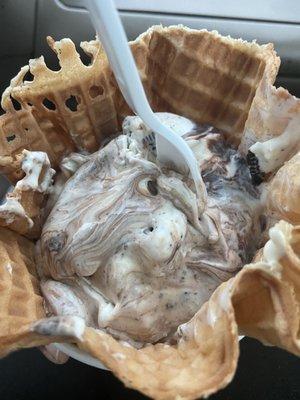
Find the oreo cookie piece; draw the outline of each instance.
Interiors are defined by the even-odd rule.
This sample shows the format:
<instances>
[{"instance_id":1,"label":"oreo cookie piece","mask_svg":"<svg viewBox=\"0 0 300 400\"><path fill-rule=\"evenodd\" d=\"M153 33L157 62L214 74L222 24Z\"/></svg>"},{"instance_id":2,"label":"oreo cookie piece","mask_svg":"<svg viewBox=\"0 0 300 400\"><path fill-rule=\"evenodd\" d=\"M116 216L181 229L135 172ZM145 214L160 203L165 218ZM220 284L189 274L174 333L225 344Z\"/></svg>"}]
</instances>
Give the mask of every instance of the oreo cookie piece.
<instances>
[{"instance_id":1,"label":"oreo cookie piece","mask_svg":"<svg viewBox=\"0 0 300 400\"><path fill-rule=\"evenodd\" d=\"M249 166L249 170L251 175L253 185L257 186L261 184L263 182L265 175L260 169L259 164L259 162L255 154L249 150L246 157L248 166Z\"/></svg>"}]
</instances>

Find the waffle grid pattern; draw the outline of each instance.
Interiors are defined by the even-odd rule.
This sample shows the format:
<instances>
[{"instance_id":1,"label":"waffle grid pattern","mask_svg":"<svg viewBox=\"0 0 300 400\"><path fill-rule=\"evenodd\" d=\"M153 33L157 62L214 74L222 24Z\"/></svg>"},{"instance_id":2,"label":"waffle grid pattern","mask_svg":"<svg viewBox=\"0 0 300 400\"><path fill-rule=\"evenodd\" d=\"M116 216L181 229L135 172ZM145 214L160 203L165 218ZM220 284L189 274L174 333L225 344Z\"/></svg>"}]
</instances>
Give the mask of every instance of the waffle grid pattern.
<instances>
[{"instance_id":1,"label":"waffle grid pattern","mask_svg":"<svg viewBox=\"0 0 300 400\"><path fill-rule=\"evenodd\" d=\"M36 277L34 261L34 244L28 240L4 228L0 228L0 290L1 294L0 299L0 352L1 350L1 343L12 336L18 333L26 324L44 317L43 305L42 304L43 300L39 293L39 284Z\"/></svg>"},{"instance_id":2,"label":"waffle grid pattern","mask_svg":"<svg viewBox=\"0 0 300 400\"><path fill-rule=\"evenodd\" d=\"M123 118L131 113L122 96L111 73L106 56L99 41L83 42L80 46L91 59L90 65L83 64L73 42L69 38L56 42L52 38L48 38L49 45L57 55L61 67L60 71L52 71L46 66L43 57L30 61L29 66L23 67L2 96L2 106L6 113L0 117L0 169L13 181L19 180L23 173L15 165L16 156L24 149L46 151L53 166L57 168L62 157L76 149L85 150L91 152L97 149L102 138L117 131ZM163 28L159 26L151 28L130 44L150 102L155 111L171 111L191 118L200 123L209 123L229 134L233 140L238 141L242 134L252 101L259 85L265 80L272 83L277 73L279 61L271 45L260 46L255 43L249 43L220 36L216 32L196 31L181 27ZM34 78L31 82L26 81L26 75L29 69Z\"/></svg>"}]
</instances>

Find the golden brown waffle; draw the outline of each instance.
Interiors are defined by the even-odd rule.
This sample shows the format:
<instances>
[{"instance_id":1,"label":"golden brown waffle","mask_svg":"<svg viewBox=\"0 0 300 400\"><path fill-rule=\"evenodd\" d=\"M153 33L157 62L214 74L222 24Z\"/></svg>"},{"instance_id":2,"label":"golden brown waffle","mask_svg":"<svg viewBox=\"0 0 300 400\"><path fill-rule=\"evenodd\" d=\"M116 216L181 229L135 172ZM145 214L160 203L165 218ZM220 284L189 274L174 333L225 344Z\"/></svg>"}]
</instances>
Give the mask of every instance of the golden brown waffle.
<instances>
[{"instance_id":1,"label":"golden brown waffle","mask_svg":"<svg viewBox=\"0 0 300 400\"><path fill-rule=\"evenodd\" d=\"M85 42L80 45L85 52L91 56L91 63L88 67L82 63L72 41L66 38L56 43L48 37L48 43L58 56L61 68L59 71L51 71L45 64L43 57L30 61L29 67L24 67L3 94L2 107L7 113L0 118L0 165L2 170L12 180L20 179L20 170L14 170L15 156L24 148L31 150L41 150L47 152L53 166L57 167L62 156L77 148L95 152L103 137L118 130L120 122L130 111L118 89L110 71L107 59L98 41ZM209 123L227 132L235 142L241 137L251 104L258 87L266 82L272 84L276 76L279 65L279 60L271 44L262 46L221 36L215 32L193 30L179 26L164 28L156 25L130 44L142 77L149 100L155 111L171 111L191 118L200 123ZM34 78L32 82L23 82L29 69ZM21 108L18 112L14 108L11 97L17 101Z\"/></svg>"},{"instance_id":2,"label":"golden brown waffle","mask_svg":"<svg viewBox=\"0 0 300 400\"><path fill-rule=\"evenodd\" d=\"M8 353L19 348L39 346L54 342L80 340L80 328L78 331L78 322L75 318L69 317L61 318L57 317L44 319L46 315L43 304L43 299L40 294L39 283L37 275L34 257L34 243L16 233L4 228L0 228L0 358Z\"/></svg>"},{"instance_id":3,"label":"golden brown waffle","mask_svg":"<svg viewBox=\"0 0 300 400\"><path fill-rule=\"evenodd\" d=\"M270 186L268 192L268 204L269 212L274 214L279 219L283 219L295 224L300 224L300 151L284 165L278 172L270 183Z\"/></svg>"},{"instance_id":4,"label":"golden brown waffle","mask_svg":"<svg viewBox=\"0 0 300 400\"><path fill-rule=\"evenodd\" d=\"M34 252L34 244L28 240L14 233L7 229L0 228L0 290L1 294L0 299L0 355L3 355L9 351L25 344L28 336L28 327L30 323L44 317L43 300L39 293L39 285L35 271Z\"/></svg>"},{"instance_id":5,"label":"golden brown waffle","mask_svg":"<svg viewBox=\"0 0 300 400\"><path fill-rule=\"evenodd\" d=\"M60 59L61 71L51 71L46 67L43 57L30 61L30 67L24 67L12 82L10 87L4 92L2 99L2 106L6 113L1 119L0 125L1 137L0 142L2 161L0 160L4 173L8 171L10 179L15 180L20 177L20 170L11 173L8 166L17 154L24 148L31 150L41 150L47 153L53 166L57 167L62 157L77 148L83 148L90 151L96 150L103 135L116 131L117 127L116 115L112 99L112 90L109 86L108 81L110 75L106 59L101 50L98 42L86 43L82 45L86 51L92 55L94 61L90 67L85 66L81 61L72 40L66 39L56 43L49 37L48 42ZM29 68L34 77L33 82L22 82ZM18 112L14 109L10 95L19 102L22 107ZM71 111L72 107L77 107L77 111ZM54 110L48 109L55 106Z\"/></svg>"},{"instance_id":6,"label":"golden brown waffle","mask_svg":"<svg viewBox=\"0 0 300 400\"><path fill-rule=\"evenodd\" d=\"M6 227L31 239L36 239L40 236L42 225L42 208L45 203L45 194L30 190L24 191L14 189L12 192L6 195L6 201L0 208L0 227ZM11 210L8 205L12 201L21 209L19 210Z\"/></svg>"},{"instance_id":7,"label":"golden brown waffle","mask_svg":"<svg viewBox=\"0 0 300 400\"><path fill-rule=\"evenodd\" d=\"M280 62L271 44L260 46L256 44L221 36L216 32L199 31L175 27L164 28L156 28L149 31L150 38L148 48L146 77L154 110L165 111L172 111L189 117L200 123L208 123L228 133L235 141L241 137L250 106L258 86L264 81L271 83L275 80ZM137 42L143 40L143 35Z\"/></svg>"},{"instance_id":8,"label":"golden brown waffle","mask_svg":"<svg viewBox=\"0 0 300 400\"><path fill-rule=\"evenodd\" d=\"M265 173L266 177L271 176L290 159L300 151L300 100L281 87L277 88L265 82L263 82L258 88L250 109L239 148L240 152L245 155L250 150L257 159L261 171ZM279 185L279 177L276 181L277 193L280 186L283 190L283 185ZM277 215L288 217L288 213L282 212ZM298 194L295 193L295 199L298 199ZM295 209L297 206L289 204ZM277 197L281 196L278 192ZM279 176L283 177L284 173ZM293 211L290 208L289 212Z\"/></svg>"},{"instance_id":9,"label":"golden brown waffle","mask_svg":"<svg viewBox=\"0 0 300 400\"><path fill-rule=\"evenodd\" d=\"M177 343L172 345L162 344L150 345L138 350L115 340L109 335L87 327L82 335L78 334L78 321L71 318L47 318L40 321L43 316L42 300L38 291L33 258L33 243L7 230L0 228L0 356L19 347L32 346L62 340L77 341L77 345L100 360L126 384L156 399L193 399L208 395L227 385L234 375L238 358L238 331L267 343L277 345L300 356L300 228L282 221L270 231L270 241L257 253L254 263L244 267L234 278L221 285L193 318L179 329ZM247 135L243 137L242 149L247 150L253 137L260 138L261 127L256 116L266 109L276 110L280 108L278 95L287 92L271 88L280 64L271 44L263 46L223 37L214 32L196 31L181 27L153 27L131 44L152 107L158 111L172 111L201 122L210 123L227 132L233 142L238 143L246 126ZM49 71L42 58L30 62L30 70L34 77L33 83L21 83L28 67L21 71L4 94L2 102L6 114L0 118L0 169L14 181L23 176L16 156L23 148L46 151L54 166L58 166L59 160L76 147L94 151L103 137L116 131L120 122L129 110L115 84L102 49L97 41L82 44L83 49L92 56L91 66L83 66L72 42L67 39L58 42L48 39L51 47L57 52L61 66L61 71ZM294 157L286 166L282 167L269 185L272 191L268 195L270 209L293 223L299 223L299 209L297 205L299 182L297 173L298 159ZM66 103L70 96L77 96L77 111L71 111ZM16 111L13 107L10 96L18 100L23 109ZM282 188L287 191L284 182L289 182L289 197L282 195ZM286 109L295 114L295 108L289 101ZM44 98L49 100L47 104L53 111L43 105ZM271 119L269 115L264 126L270 126ZM276 93L271 100L266 93ZM14 265L11 275L8 263Z\"/></svg>"},{"instance_id":10,"label":"golden brown waffle","mask_svg":"<svg viewBox=\"0 0 300 400\"><path fill-rule=\"evenodd\" d=\"M300 109L300 99L299 99L292 95L285 89L281 87L277 88L264 82L258 88L249 113L241 143L240 148L245 154L250 146L257 141L264 142L278 136L282 135L293 120L298 120L297 124L299 127ZM296 136L300 137L299 129L294 131ZM294 154L300 147L296 145L294 153L289 155L290 156Z\"/></svg>"}]
</instances>

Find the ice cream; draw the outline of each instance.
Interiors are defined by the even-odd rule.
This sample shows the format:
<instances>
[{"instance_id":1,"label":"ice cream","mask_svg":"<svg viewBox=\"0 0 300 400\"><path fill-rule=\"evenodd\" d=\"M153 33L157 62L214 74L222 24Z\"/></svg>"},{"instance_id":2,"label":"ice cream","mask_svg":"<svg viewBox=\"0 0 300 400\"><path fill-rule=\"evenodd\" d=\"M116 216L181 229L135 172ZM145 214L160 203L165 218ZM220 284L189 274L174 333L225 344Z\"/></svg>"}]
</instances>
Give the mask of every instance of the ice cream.
<instances>
[{"instance_id":1,"label":"ice cream","mask_svg":"<svg viewBox=\"0 0 300 400\"><path fill-rule=\"evenodd\" d=\"M75 315L84 319L88 325L105 330L118 338L139 343L151 343L171 339L179 325L189 320L214 291L219 284L233 276L254 254L261 231L259 220L262 210L258 188L253 187L245 159L226 143L221 133L209 127L200 127L181 117L163 114L159 116L174 129L187 129L186 139L197 157L207 191L207 205L203 214L199 215L193 184L189 178L158 164L148 139L151 134L138 117L127 117L123 124L123 134L113 139L104 147L92 155L79 158L78 169L65 184L44 226L41 238L37 247L42 281L42 290L50 313L61 315Z\"/></svg>"}]
</instances>

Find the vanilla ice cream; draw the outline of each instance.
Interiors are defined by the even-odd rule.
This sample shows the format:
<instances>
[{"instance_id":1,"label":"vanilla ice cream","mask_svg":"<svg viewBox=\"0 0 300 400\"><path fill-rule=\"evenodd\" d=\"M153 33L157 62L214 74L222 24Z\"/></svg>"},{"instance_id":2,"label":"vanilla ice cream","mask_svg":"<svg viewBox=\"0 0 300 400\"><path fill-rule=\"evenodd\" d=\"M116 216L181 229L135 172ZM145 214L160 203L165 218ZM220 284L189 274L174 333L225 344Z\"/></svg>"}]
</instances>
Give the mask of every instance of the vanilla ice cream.
<instances>
[{"instance_id":1,"label":"vanilla ice cream","mask_svg":"<svg viewBox=\"0 0 300 400\"><path fill-rule=\"evenodd\" d=\"M118 338L141 344L171 339L178 326L191 318L219 285L230 278L246 263L250 260L256 250L261 231L259 220L262 210L259 190L252 185L245 159L225 142L222 134L210 127L199 127L187 119L169 114L159 114L160 118L175 130L186 131L186 139L197 159L207 191L207 205L203 214L199 215L192 179L166 168L157 162L151 133L138 117L127 117L123 124L123 134L113 139L104 147L90 156L78 157L78 163L65 162L70 177L64 186L43 228L42 236L37 246L43 294L46 300L49 313L60 315L75 315L84 319L88 325L105 330Z\"/></svg>"}]
</instances>

